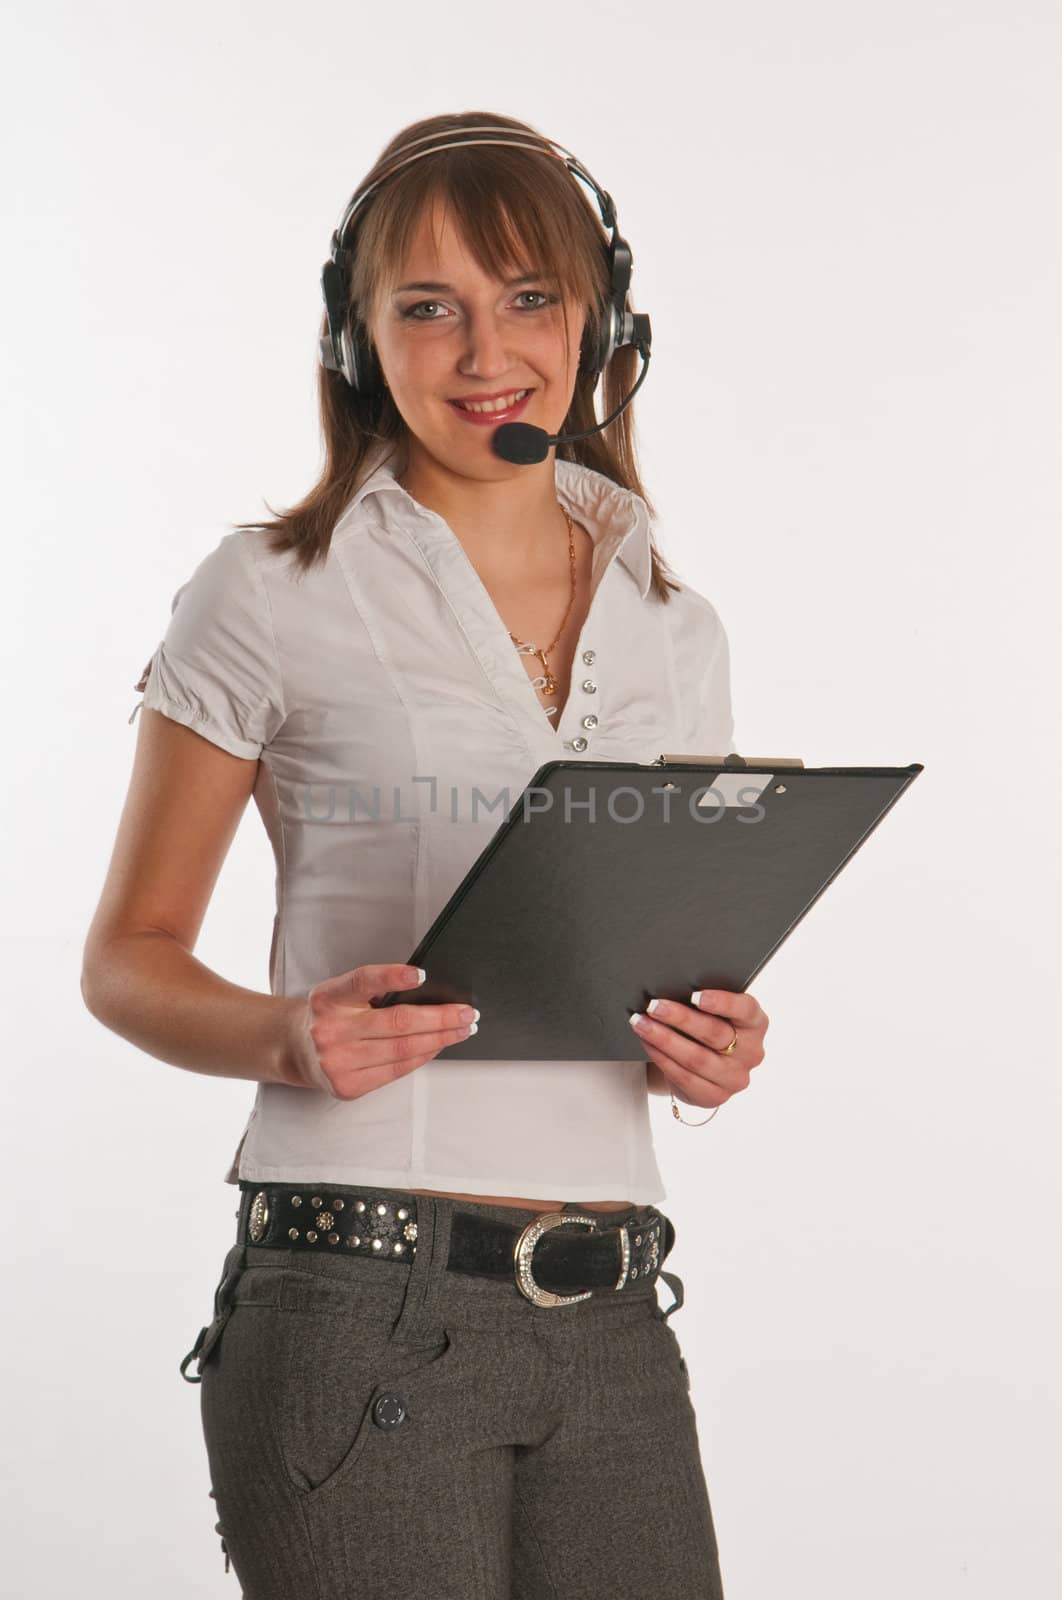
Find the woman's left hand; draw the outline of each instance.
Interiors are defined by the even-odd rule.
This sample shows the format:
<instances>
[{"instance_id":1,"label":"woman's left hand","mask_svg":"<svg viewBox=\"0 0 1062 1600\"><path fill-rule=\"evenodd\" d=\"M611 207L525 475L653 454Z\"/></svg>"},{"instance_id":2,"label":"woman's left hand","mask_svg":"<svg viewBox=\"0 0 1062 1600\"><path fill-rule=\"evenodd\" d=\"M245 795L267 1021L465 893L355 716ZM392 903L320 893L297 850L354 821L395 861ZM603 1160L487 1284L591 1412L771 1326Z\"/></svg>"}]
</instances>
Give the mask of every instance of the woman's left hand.
<instances>
[{"instance_id":1,"label":"woman's left hand","mask_svg":"<svg viewBox=\"0 0 1062 1600\"><path fill-rule=\"evenodd\" d=\"M645 1046L650 1062L650 1078L654 1066L678 1099L702 1108L715 1108L749 1086L752 1069L764 1060L764 1038L769 1022L766 1014L750 993L703 989L696 1005L658 999L650 1016L643 1014L634 1028ZM737 1039L731 1054L724 1054L733 1037Z\"/></svg>"}]
</instances>

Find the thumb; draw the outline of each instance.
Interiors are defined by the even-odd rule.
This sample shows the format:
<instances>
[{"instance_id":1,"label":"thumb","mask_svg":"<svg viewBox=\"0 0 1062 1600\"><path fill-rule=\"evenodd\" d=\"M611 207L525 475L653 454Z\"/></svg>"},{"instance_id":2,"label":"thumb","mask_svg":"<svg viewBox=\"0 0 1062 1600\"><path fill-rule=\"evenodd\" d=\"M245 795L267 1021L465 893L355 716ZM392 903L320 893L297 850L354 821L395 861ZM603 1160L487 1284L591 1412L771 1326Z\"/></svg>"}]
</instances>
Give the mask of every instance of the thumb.
<instances>
[{"instance_id":1,"label":"thumb","mask_svg":"<svg viewBox=\"0 0 1062 1600\"><path fill-rule=\"evenodd\" d=\"M368 1006L373 999L395 990L403 990L420 986L427 977L423 969L397 963L361 965L346 973L326 979L312 987L311 992L315 1002L321 1001Z\"/></svg>"}]
</instances>

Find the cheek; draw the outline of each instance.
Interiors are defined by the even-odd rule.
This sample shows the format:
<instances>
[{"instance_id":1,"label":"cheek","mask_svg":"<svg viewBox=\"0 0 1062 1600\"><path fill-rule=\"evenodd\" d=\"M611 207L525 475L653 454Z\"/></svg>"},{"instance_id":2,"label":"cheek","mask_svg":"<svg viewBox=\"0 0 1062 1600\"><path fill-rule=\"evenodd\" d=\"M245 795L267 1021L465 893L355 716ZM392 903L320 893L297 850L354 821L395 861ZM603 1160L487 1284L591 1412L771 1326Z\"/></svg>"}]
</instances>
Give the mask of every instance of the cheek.
<instances>
[{"instance_id":1,"label":"cheek","mask_svg":"<svg viewBox=\"0 0 1062 1600\"><path fill-rule=\"evenodd\" d=\"M388 325L380 334L376 346L389 385L396 394L405 394L411 403L416 403L417 394L431 383L434 375L442 364L443 356L439 340L433 339L426 330L414 330Z\"/></svg>"},{"instance_id":2,"label":"cheek","mask_svg":"<svg viewBox=\"0 0 1062 1600\"><path fill-rule=\"evenodd\" d=\"M431 364L430 357L423 344L417 346L406 340L394 338L384 352L384 361L390 376L389 380L395 389L412 391L420 385Z\"/></svg>"}]
</instances>

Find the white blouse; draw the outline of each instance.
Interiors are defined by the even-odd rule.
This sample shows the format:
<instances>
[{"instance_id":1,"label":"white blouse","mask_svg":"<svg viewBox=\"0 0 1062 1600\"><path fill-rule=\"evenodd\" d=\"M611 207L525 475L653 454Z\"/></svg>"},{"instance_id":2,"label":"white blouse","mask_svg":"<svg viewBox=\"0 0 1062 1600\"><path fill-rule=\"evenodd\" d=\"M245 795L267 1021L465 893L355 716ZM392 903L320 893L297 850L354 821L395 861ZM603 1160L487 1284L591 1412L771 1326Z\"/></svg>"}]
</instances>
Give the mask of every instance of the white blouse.
<instances>
[{"instance_id":1,"label":"white blouse","mask_svg":"<svg viewBox=\"0 0 1062 1600\"><path fill-rule=\"evenodd\" d=\"M555 458L556 496L594 540L591 597L559 726L550 721L496 607L453 530L395 482L392 451L384 448L335 527L326 561L299 575L290 552L270 554L263 532L225 534L174 596L169 624L141 679L142 701L237 756L260 761L253 795L275 854L277 899L269 963L271 992L291 997L364 963L405 962L504 818L504 807L485 804L506 789L511 807L539 767L552 758L650 762L666 751L725 755L734 748L727 635L711 602L684 584L665 604L650 588L650 527L645 500L585 466ZM243 1179L447 1190L466 1193L654 1203L666 1198L653 1147L645 1061L457 1060L443 1052L413 1072L356 1100L342 1102L325 1091L261 1082L225 1181ZM478 1038L490 1030L490 1010L483 1009Z\"/></svg>"}]
</instances>

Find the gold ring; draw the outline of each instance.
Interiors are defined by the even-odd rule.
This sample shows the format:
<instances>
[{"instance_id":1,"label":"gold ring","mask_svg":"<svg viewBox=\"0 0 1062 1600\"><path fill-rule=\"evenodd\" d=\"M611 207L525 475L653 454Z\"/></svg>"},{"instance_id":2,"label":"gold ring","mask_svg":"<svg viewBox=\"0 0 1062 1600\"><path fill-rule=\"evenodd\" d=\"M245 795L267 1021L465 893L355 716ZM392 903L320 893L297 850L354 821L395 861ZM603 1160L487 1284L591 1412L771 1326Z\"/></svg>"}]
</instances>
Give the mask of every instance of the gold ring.
<instances>
[{"instance_id":1,"label":"gold ring","mask_svg":"<svg viewBox=\"0 0 1062 1600\"><path fill-rule=\"evenodd\" d=\"M722 1055L728 1056L732 1054L737 1044L737 1032L735 1028L733 1031L733 1038L725 1049L717 1052Z\"/></svg>"}]
</instances>

